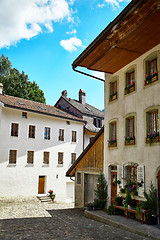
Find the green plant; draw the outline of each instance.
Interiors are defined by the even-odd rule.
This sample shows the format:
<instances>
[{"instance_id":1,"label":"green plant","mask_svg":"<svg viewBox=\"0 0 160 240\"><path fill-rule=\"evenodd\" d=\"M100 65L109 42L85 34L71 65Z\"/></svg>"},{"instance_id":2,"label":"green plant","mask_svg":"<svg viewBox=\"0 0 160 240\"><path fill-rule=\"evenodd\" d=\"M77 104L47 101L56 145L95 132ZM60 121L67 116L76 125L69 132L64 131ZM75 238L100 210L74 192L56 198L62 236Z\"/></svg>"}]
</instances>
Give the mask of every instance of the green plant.
<instances>
[{"instance_id":1,"label":"green plant","mask_svg":"<svg viewBox=\"0 0 160 240\"><path fill-rule=\"evenodd\" d=\"M125 201L126 204L130 205L132 200L131 197L129 190L127 188L126 192L126 196Z\"/></svg>"},{"instance_id":2,"label":"green plant","mask_svg":"<svg viewBox=\"0 0 160 240\"><path fill-rule=\"evenodd\" d=\"M53 190L50 189L48 192L49 193L49 197L53 200L54 200L56 195L53 191Z\"/></svg>"},{"instance_id":3,"label":"green plant","mask_svg":"<svg viewBox=\"0 0 160 240\"><path fill-rule=\"evenodd\" d=\"M115 199L115 203L116 202L118 206L123 206L122 201L123 203L123 200L121 196L117 196Z\"/></svg>"},{"instance_id":4,"label":"green plant","mask_svg":"<svg viewBox=\"0 0 160 240\"><path fill-rule=\"evenodd\" d=\"M126 209L128 208L128 204L126 202L124 205L125 210Z\"/></svg>"},{"instance_id":5,"label":"green plant","mask_svg":"<svg viewBox=\"0 0 160 240\"><path fill-rule=\"evenodd\" d=\"M99 210L104 209L106 202L106 201L99 199L95 199L93 203L93 206L94 208Z\"/></svg>"},{"instance_id":6,"label":"green plant","mask_svg":"<svg viewBox=\"0 0 160 240\"><path fill-rule=\"evenodd\" d=\"M138 213L140 213L141 208L142 207L138 206L136 208L136 213L140 214Z\"/></svg>"},{"instance_id":7,"label":"green plant","mask_svg":"<svg viewBox=\"0 0 160 240\"><path fill-rule=\"evenodd\" d=\"M95 193L96 196L98 201L99 200L102 206L103 205L104 205L104 207L107 201L108 195L107 190L108 188L107 183L105 179L104 174L101 172L98 179L97 188L95 191L94 189Z\"/></svg>"},{"instance_id":8,"label":"green plant","mask_svg":"<svg viewBox=\"0 0 160 240\"><path fill-rule=\"evenodd\" d=\"M120 191L121 193L125 193L125 188L121 188Z\"/></svg>"},{"instance_id":9,"label":"green plant","mask_svg":"<svg viewBox=\"0 0 160 240\"><path fill-rule=\"evenodd\" d=\"M115 206L111 205L107 208L107 214L110 215L114 215L114 207Z\"/></svg>"},{"instance_id":10,"label":"green plant","mask_svg":"<svg viewBox=\"0 0 160 240\"><path fill-rule=\"evenodd\" d=\"M118 185L122 183L120 182L122 181L118 180L116 182Z\"/></svg>"},{"instance_id":11,"label":"green plant","mask_svg":"<svg viewBox=\"0 0 160 240\"><path fill-rule=\"evenodd\" d=\"M141 207L147 210L149 210L147 209L151 210L154 215L157 215L158 208L158 204L157 189L154 187L152 181L150 185L149 193L145 192L144 191L144 196L146 199L146 201L144 201L141 203Z\"/></svg>"}]
</instances>

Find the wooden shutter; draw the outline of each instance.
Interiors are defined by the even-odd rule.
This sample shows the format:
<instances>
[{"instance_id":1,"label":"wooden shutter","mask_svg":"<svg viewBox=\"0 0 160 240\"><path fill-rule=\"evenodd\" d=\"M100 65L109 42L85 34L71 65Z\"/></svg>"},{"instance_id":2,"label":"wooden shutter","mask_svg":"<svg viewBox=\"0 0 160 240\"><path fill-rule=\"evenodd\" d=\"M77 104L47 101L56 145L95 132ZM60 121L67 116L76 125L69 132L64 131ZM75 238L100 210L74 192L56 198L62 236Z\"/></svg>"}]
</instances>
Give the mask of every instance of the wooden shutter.
<instances>
[{"instance_id":1,"label":"wooden shutter","mask_svg":"<svg viewBox=\"0 0 160 240\"><path fill-rule=\"evenodd\" d=\"M138 166L137 169L137 182L141 182L142 180L143 184L142 182L142 187L139 187L138 194L138 195L143 197L144 196L145 186L145 170L144 166L140 165L142 166Z\"/></svg>"},{"instance_id":2,"label":"wooden shutter","mask_svg":"<svg viewBox=\"0 0 160 240\"><path fill-rule=\"evenodd\" d=\"M123 166L121 165L117 165L117 180L121 181L121 184L117 184L117 192L121 191L120 190L120 187L123 187Z\"/></svg>"}]
</instances>

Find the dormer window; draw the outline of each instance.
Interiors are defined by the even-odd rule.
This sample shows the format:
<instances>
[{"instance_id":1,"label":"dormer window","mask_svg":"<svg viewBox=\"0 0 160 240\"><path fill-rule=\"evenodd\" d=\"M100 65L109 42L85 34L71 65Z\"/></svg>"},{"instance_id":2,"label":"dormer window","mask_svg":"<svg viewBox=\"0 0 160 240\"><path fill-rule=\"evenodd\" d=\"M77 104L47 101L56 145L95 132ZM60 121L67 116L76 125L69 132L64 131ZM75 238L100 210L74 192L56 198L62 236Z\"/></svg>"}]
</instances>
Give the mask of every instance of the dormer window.
<instances>
[{"instance_id":1,"label":"dormer window","mask_svg":"<svg viewBox=\"0 0 160 240\"><path fill-rule=\"evenodd\" d=\"M98 128L101 128L102 126L102 120L98 118L94 118L94 126Z\"/></svg>"}]
</instances>

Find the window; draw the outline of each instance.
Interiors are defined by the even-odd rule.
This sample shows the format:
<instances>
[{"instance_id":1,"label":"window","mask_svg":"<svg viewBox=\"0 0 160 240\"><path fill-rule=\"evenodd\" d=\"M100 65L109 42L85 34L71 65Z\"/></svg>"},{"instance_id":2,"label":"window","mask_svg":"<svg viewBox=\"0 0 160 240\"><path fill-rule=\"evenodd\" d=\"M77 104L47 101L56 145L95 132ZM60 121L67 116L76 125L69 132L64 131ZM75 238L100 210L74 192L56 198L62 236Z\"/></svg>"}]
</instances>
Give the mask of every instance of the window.
<instances>
[{"instance_id":1,"label":"window","mask_svg":"<svg viewBox=\"0 0 160 240\"><path fill-rule=\"evenodd\" d=\"M110 95L109 100L110 102L116 99L117 99L117 79L116 81L110 82Z\"/></svg>"},{"instance_id":2,"label":"window","mask_svg":"<svg viewBox=\"0 0 160 240\"><path fill-rule=\"evenodd\" d=\"M157 109L147 112L146 116L147 134L146 132L147 137L146 139L146 143L150 143L150 144L154 142L159 142L159 116L158 109Z\"/></svg>"},{"instance_id":3,"label":"window","mask_svg":"<svg viewBox=\"0 0 160 240\"><path fill-rule=\"evenodd\" d=\"M131 182L136 183L137 181L137 166L127 166L126 169L126 174L125 178L127 179L127 182Z\"/></svg>"},{"instance_id":4,"label":"window","mask_svg":"<svg viewBox=\"0 0 160 240\"><path fill-rule=\"evenodd\" d=\"M33 164L34 160L34 151L28 151L27 156L27 164Z\"/></svg>"},{"instance_id":5,"label":"window","mask_svg":"<svg viewBox=\"0 0 160 240\"><path fill-rule=\"evenodd\" d=\"M22 118L26 118L27 120L27 112L22 112Z\"/></svg>"},{"instance_id":6,"label":"window","mask_svg":"<svg viewBox=\"0 0 160 240\"><path fill-rule=\"evenodd\" d=\"M16 164L17 156L17 150L10 150L9 159L9 164Z\"/></svg>"},{"instance_id":7,"label":"window","mask_svg":"<svg viewBox=\"0 0 160 240\"><path fill-rule=\"evenodd\" d=\"M77 184L81 184L81 173L77 173Z\"/></svg>"},{"instance_id":8,"label":"window","mask_svg":"<svg viewBox=\"0 0 160 240\"><path fill-rule=\"evenodd\" d=\"M135 91L135 70L134 69L130 70L130 71L126 73L126 84L125 91L125 95L130 93L134 91Z\"/></svg>"},{"instance_id":9,"label":"window","mask_svg":"<svg viewBox=\"0 0 160 240\"><path fill-rule=\"evenodd\" d=\"M44 164L49 164L49 152L44 152L43 163Z\"/></svg>"},{"instance_id":10,"label":"window","mask_svg":"<svg viewBox=\"0 0 160 240\"><path fill-rule=\"evenodd\" d=\"M117 128L117 123L118 122L114 121L110 123L109 126L109 142L108 147L116 147L117 145L117 139L116 135L118 134L116 134Z\"/></svg>"},{"instance_id":11,"label":"window","mask_svg":"<svg viewBox=\"0 0 160 240\"><path fill-rule=\"evenodd\" d=\"M75 162L76 158L76 153L71 153L71 164L73 164Z\"/></svg>"},{"instance_id":12,"label":"window","mask_svg":"<svg viewBox=\"0 0 160 240\"><path fill-rule=\"evenodd\" d=\"M18 137L18 124L16 123L12 123L11 126L11 136L15 136Z\"/></svg>"},{"instance_id":13,"label":"window","mask_svg":"<svg viewBox=\"0 0 160 240\"><path fill-rule=\"evenodd\" d=\"M102 126L102 120L98 118L94 118L94 124L97 128L101 128Z\"/></svg>"},{"instance_id":14,"label":"window","mask_svg":"<svg viewBox=\"0 0 160 240\"><path fill-rule=\"evenodd\" d=\"M59 129L59 141L64 141L64 130L63 129Z\"/></svg>"},{"instance_id":15,"label":"window","mask_svg":"<svg viewBox=\"0 0 160 240\"><path fill-rule=\"evenodd\" d=\"M76 142L76 138L77 132L76 131L72 131L72 142Z\"/></svg>"},{"instance_id":16,"label":"window","mask_svg":"<svg viewBox=\"0 0 160 240\"><path fill-rule=\"evenodd\" d=\"M132 116L127 118L126 119L125 124L126 128L125 131L126 129L125 135L126 133L125 140L125 145L134 145L135 143L135 126L134 128L135 122L134 124L135 120L134 116Z\"/></svg>"},{"instance_id":17,"label":"window","mask_svg":"<svg viewBox=\"0 0 160 240\"><path fill-rule=\"evenodd\" d=\"M35 126L29 125L29 138L35 138Z\"/></svg>"},{"instance_id":18,"label":"window","mask_svg":"<svg viewBox=\"0 0 160 240\"><path fill-rule=\"evenodd\" d=\"M66 121L66 124L69 125L70 125L70 121Z\"/></svg>"},{"instance_id":19,"label":"window","mask_svg":"<svg viewBox=\"0 0 160 240\"><path fill-rule=\"evenodd\" d=\"M157 57L153 57L153 58L146 61L145 63L145 67L146 71L145 69L146 74L145 79L145 85L148 85L158 80L158 74L157 61Z\"/></svg>"},{"instance_id":20,"label":"window","mask_svg":"<svg viewBox=\"0 0 160 240\"><path fill-rule=\"evenodd\" d=\"M63 152L58 152L58 164L63 164Z\"/></svg>"},{"instance_id":21,"label":"window","mask_svg":"<svg viewBox=\"0 0 160 240\"><path fill-rule=\"evenodd\" d=\"M44 132L44 139L50 140L50 128L49 127L45 127Z\"/></svg>"}]
</instances>

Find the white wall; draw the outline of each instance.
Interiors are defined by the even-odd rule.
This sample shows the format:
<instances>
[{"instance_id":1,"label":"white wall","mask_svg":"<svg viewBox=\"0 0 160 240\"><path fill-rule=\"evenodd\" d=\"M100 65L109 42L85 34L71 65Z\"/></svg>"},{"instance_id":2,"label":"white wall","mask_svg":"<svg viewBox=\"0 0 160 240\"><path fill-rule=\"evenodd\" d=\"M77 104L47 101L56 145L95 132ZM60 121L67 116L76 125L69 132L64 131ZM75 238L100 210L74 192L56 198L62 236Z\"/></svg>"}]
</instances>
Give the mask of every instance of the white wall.
<instances>
[{"instance_id":1,"label":"white wall","mask_svg":"<svg viewBox=\"0 0 160 240\"><path fill-rule=\"evenodd\" d=\"M74 182L67 177L65 177L65 173L71 165L71 153L76 153L78 158L83 149L83 123L74 121L70 121L70 125L66 125L66 120L29 112L27 114L27 119L21 118L22 111L8 108L2 106L2 116L1 113L1 105L0 108L0 165L1 179L0 196L9 196L21 195L25 196L36 195L38 194L38 180L40 175L46 176L46 184L45 189L47 194L48 189L53 189L56 194L56 201L72 201L73 199L69 193L69 199L65 196L67 195L66 191L68 183L72 185L72 189L74 189ZM17 161L16 165L9 164L9 149L17 150ZM19 123L19 132L18 137L11 137L11 123ZM34 165L27 165L27 151L29 150L34 151ZM28 138L29 125L35 125L36 127L35 139ZM43 154L44 150L50 152L49 166L43 165ZM51 127L51 136L50 140L44 139L44 127ZM64 152L63 165L58 165L58 152ZM64 141L58 141L59 129L64 129ZM77 131L77 143L71 143L72 131Z\"/></svg>"}]
</instances>

